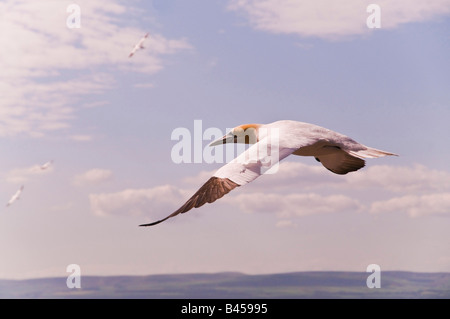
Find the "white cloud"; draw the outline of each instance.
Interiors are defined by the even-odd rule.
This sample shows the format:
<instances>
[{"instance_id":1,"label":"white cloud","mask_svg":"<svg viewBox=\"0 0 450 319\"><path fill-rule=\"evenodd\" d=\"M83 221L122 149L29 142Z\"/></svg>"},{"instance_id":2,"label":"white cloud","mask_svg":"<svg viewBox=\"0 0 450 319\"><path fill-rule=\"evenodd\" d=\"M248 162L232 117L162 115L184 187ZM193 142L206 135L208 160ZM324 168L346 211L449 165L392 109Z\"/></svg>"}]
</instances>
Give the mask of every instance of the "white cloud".
<instances>
[{"instance_id":1,"label":"white cloud","mask_svg":"<svg viewBox=\"0 0 450 319\"><path fill-rule=\"evenodd\" d=\"M244 212L248 213L263 212L275 213L282 218L286 218L296 216L305 216L315 214L332 213L353 211L356 212L360 211L363 207L358 201L347 196L341 195L331 195L325 196L314 193L309 193L305 194L301 193L276 194L272 193L249 193L247 194L241 194L236 196L228 197L228 203L236 206Z\"/></svg>"},{"instance_id":2,"label":"white cloud","mask_svg":"<svg viewBox=\"0 0 450 319\"><path fill-rule=\"evenodd\" d=\"M400 193L425 191L426 192L450 190L450 172L431 169L419 164L411 166L399 166L377 165L369 167L361 172L361 174L350 174L346 176L346 183L360 187L381 187L391 191Z\"/></svg>"},{"instance_id":3,"label":"white cloud","mask_svg":"<svg viewBox=\"0 0 450 319\"><path fill-rule=\"evenodd\" d=\"M13 169L6 173L5 178L6 181L11 183L18 184L24 183L35 177L45 175L51 173L54 169L52 165L50 166L46 169L41 169L40 165L37 164L29 167L19 168Z\"/></svg>"},{"instance_id":4,"label":"white cloud","mask_svg":"<svg viewBox=\"0 0 450 319\"><path fill-rule=\"evenodd\" d=\"M88 95L103 93L116 85L115 79L109 75L108 68L125 72L138 72L150 74L160 71L165 65L164 56L191 48L186 39L168 39L159 34L152 32L146 42L147 49L141 51L132 59L128 59L128 53L145 31L128 25L129 22L144 14L118 1L110 1L106 4L96 1L78 0L77 4L81 7L81 29L69 29L66 25L66 20L69 15L66 11L67 6L74 2L66 0L49 0L37 2L8 0L0 3L0 47L0 70L0 136L11 136L22 134L38 137L44 136L50 132L69 127L78 106L79 99Z\"/></svg>"},{"instance_id":5,"label":"white cloud","mask_svg":"<svg viewBox=\"0 0 450 319\"><path fill-rule=\"evenodd\" d=\"M168 215L174 207L174 203L180 202L183 197L184 193L177 188L172 186L165 185L147 189L127 189L116 193L90 194L89 197L91 209L94 214L102 216L111 215L131 215L136 216L153 214L155 216L162 214Z\"/></svg>"},{"instance_id":6,"label":"white cloud","mask_svg":"<svg viewBox=\"0 0 450 319\"><path fill-rule=\"evenodd\" d=\"M303 190L329 189L334 192L337 189L350 191L373 188L399 193L412 192L433 192L446 190L450 190L450 172L439 170L429 168L419 164L408 166L376 165L372 165L372 161L369 159L366 167L358 171L342 176L334 174L326 170L320 163L309 165L299 162L284 162L280 164L279 171L275 174L260 177L257 181L248 186L255 190L271 189L286 190L298 187Z\"/></svg>"},{"instance_id":7,"label":"white cloud","mask_svg":"<svg viewBox=\"0 0 450 319\"><path fill-rule=\"evenodd\" d=\"M395 197L384 201L379 201L372 203L370 210L371 213L405 213L412 217L416 217L428 215L443 215L450 216L450 192L445 193L441 193L421 195L407 195L399 197Z\"/></svg>"},{"instance_id":8,"label":"white cloud","mask_svg":"<svg viewBox=\"0 0 450 319\"><path fill-rule=\"evenodd\" d=\"M27 79L16 79L14 78L0 82L0 91L5 92L0 98L1 103L0 106L0 136L9 136L21 133L43 133L68 127L70 120L74 118L75 106L81 96L100 93L109 88L113 82L112 78L103 74L95 74L97 75L83 76L73 80L49 79L44 83Z\"/></svg>"},{"instance_id":9,"label":"white cloud","mask_svg":"<svg viewBox=\"0 0 450 319\"><path fill-rule=\"evenodd\" d=\"M71 135L69 138L74 141L81 142L87 142L92 141L93 137L89 135L86 135L79 134L75 135Z\"/></svg>"},{"instance_id":10,"label":"white cloud","mask_svg":"<svg viewBox=\"0 0 450 319\"><path fill-rule=\"evenodd\" d=\"M95 168L78 175L76 175L73 179L73 184L79 186L87 185L92 184L98 184L107 181L111 179L113 175L112 171L104 169L101 169Z\"/></svg>"},{"instance_id":11,"label":"white cloud","mask_svg":"<svg viewBox=\"0 0 450 319\"><path fill-rule=\"evenodd\" d=\"M409 166L370 165L370 159L368 166L357 172L339 176L326 171L320 164L314 165L307 165L300 162L287 162L281 163L278 173L261 177L256 181L246 186L249 193L235 196L236 192L229 195L229 201L238 200L240 208L244 211L270 211L277 212L281 215L291 216L326 212L330 208L337 211L349 210L354 211L368 210L372 213L390 212L407 213L410 217L450 214L449 198L450 190L450 173L446 171L433 169L417 164ZM359 199L360 203L348 201L350 198ZM345 196L338 198L333 198L328 194ZM380 201L380 196L385 198Z\"/></svg>"},{"instance_id":12,"label":"white cloud","mask_svg":"<svg viewBox=\"0 0 450 319\"><path fill-rule=\"evenodd\" d=\"M370 14L366 12L367 6L372 3L378 4L381 8L381 29L388 29L395 28L404 23L419 22L450 14L450 0L431 0L426 2L418 0L381 0L374 2L370 0L342 0L338 1L320 0L313 1L303 0L231 0L228 5L229 9L244 14L253 28L277 34L295 34L306 37L316 37L330 39L338 39L349 36L369 34L372 30L367 27L366 21Z\"/></svg>"},{"instance_id":13,"label":"white cloud","mask_svg":"<svg viewBox=\"0 0 450 319\"><path fill-rule=\"evenodd\" d=\"M290 220L285 220L283 219L278 221L275 226L278 228L290 228L298 226L292 221Z\"/></svg>"},{"instance_id":14,"label":"white cloud","mask_svg":"<svg viewBox=\"0 0 450 319\"><path fill-rule=\"evenodd\" d=\"M216 209L221 205L247 213L266 213L273 214L279 219L277 227L289 227L295 225L294 221L288 222L293 219L309 215L351 212L357 213L362 212L378 213L389 212L407 213L411 217L430 215L441 215L450 214L450 188L448 172L431 169L421 165L399 166L376 165L344 176L332 174L320 165L307 165L300 162L283 162L277 174L262 176L252 183L238 188L212 204ZM162 186L149 189L128 190L112 194L90 195L92 210L99 215L114 214L143 214L150 210L159 217L164 217L184 203L214 172L210 171L203 171L196 175L179 180L182 187L172 186Z\"/></svg>"}]
</instances>

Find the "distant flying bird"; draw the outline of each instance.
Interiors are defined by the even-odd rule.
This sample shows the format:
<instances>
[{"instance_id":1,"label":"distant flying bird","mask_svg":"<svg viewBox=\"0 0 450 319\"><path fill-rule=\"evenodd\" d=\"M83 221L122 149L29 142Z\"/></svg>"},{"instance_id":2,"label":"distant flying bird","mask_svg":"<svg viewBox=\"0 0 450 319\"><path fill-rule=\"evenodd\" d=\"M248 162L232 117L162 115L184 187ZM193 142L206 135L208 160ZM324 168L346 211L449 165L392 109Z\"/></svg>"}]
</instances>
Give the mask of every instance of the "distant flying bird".
<instances>
[{"instance_id":1,"label":"distant flying bird","mask_svg":"<svg viewBox=\"0 0 450 319\"><path fill-rule=\"evenodd\" d=\"M134 47L130 53L129 56L129 58L133 56L138 50L146 48L143 45L144 42L147 37L148 37L149 33L146 33Z\"/></svg>"},{"instance_id":2,"label":"distant flying bird","mask_svg":"<svg viewBox=\"0 0 450 319\"><path fill-rule=\"evenodd\" d=\"M364 158L376 158L395 154L365 146L344 135L313 124L287 120L283 120L264 125L260 124L248 124L235 127L225 136L211 143L210 146L214 146L227 143L237 143L254 144L236 158L220 168L186 203L173 213L165 218L152 223L139 225L143 226L150 226L158 224L172 217L190 210L215 201L237 187L250 183L269 169L274 167L280 161L291 154L301 156L312 156L326 168L333 173L343 175L357 170L365 166Z\"/></svg>"},{"instance_id":3,"label":"distant flying bird","mask_svg":"<svg viewBox=\"0 0 450 319\"><path fill-rule=\"evenodd\" d=\"M52 165L53 161L52 159L51 161L49 161L41 165L40 168L42 170L44 170L48 168Z\"/></svg>"},{"instance_id":4,"label":"distant flying bird","mask_svg":"<svg viewBox=\"0 0 450 319\"><path fill-rule=\"evenodd\" d=\"M24 188L24 186L22 185L11 198L6 205L6 207L10 206L13 203L20 198L20 196Z\"/></svg>"}]
</instances>

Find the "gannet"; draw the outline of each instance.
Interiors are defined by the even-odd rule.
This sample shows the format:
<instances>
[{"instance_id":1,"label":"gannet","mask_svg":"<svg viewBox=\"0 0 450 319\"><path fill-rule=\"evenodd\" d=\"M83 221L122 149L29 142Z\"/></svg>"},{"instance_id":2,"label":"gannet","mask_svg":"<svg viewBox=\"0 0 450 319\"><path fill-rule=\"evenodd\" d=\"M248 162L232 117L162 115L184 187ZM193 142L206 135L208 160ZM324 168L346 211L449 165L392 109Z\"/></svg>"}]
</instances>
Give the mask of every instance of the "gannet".
<instances>
[{"instance_id":1,"label":"gannet","mask_svg":"<svg viewBox=\"0 0 450 319\"><path fill-rule=\"evenodd\" d=\"M305 156L312 156L326 168L333 173L343 175L360 169L365 166L364 158L376 158L396 154L369 147L359 143L347 136L313 124L288 120L284 120L266 124L246 124L235 127L226 135L210 144L211 147L227 143L238 143L253 144L244 152L215 172L211 178L183 205L177 210L168 216L155 222L139 225L140 226L150 226L158 224L170 218L221 198L235 188L251 182L275 166L284 158L290 155Z\"/></svg>"},{"instance_id":2,"label":"gannet","mask_svg":"<svg viewBox=\"0 0 450 319\"><path fill-rule=\"evenodd\" d=\"M13 203L20 198L20 194L21 194L24 188L23 184L10 199L6 205L6 207L10 206Z\"/></svg>"},{"instance_id":3,"label":"gannet","mask_svg":"<svg viewBox=\"0 0 450 319\"><path fill-rule=\"evenodd\" d=\"M134 47L130 53L129 56L129 58L133 56L138 50L146 48L143 45L144 42L147 37L148 37L149 33L146 33Z\"/></svg>"},{"instance_id":4,"label":"gannet","mask_svg":"<svg viewBox=\"0 0 450 319\"><path fill-rule=\"evenodd\" d=\"M44 170L50 167L50 166L53 162L53 160L51 160L41 165L40 168L42 170Z\"/></svg>"}]
</instances>

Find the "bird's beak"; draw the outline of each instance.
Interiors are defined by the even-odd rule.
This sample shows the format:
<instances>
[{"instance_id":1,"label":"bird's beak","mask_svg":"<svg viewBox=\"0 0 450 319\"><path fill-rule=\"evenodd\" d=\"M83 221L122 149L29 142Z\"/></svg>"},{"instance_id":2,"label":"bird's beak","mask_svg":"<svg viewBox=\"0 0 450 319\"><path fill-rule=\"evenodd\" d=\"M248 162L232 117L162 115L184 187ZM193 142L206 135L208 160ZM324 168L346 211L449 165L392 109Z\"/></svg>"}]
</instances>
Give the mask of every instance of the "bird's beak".
<instances>
[{"instance_id":1,"label":"bird's beak","mask_svg":"<svg viewBox=\"0 0 450 319\"><path fill-rule=\"evenodd\" d=\"M234 143L234 135L230 133L228 133L228 134L210 143L209 146L214 146L223 144L228 143Z\"/></svg>"}]
</instances>

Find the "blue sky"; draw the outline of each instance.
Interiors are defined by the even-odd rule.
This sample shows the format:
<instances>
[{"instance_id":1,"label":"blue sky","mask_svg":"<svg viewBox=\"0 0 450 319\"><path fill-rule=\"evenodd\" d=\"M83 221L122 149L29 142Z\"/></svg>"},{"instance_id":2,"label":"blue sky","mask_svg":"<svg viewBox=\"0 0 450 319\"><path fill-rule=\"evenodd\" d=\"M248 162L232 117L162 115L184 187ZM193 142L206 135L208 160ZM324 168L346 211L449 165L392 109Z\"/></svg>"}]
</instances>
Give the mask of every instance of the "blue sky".
<instances>
[{"instance_id":1,"label":"blue sky","mask_svg":"<svg viewBox=\"0 0 450 319\"><path fill-rule=\"evenodd\" d=\"M0 150L2 157L0 192L5 204L22 184L26 186L19 201L0 211L0 278L22 278L66 275L66 265L79 264L82 274L106 275L234 271L261 273L312 270L341 270L364 271L369 264L379 264L382 270L450 271L449 241L450 187L449 159L450 73L449 1L381 1L381 29L366 28L368 2L347 0L338 4L332 1L176 1L112 1L106 6L98 1L80 1L81 29L69 29L66 25L68 1L44 1L34 5L26 1L4 1L0 6L0 69ZM189 212L153 228L140 228L136 225L166 216L179 207L222 163L173 163L171 133L182 126L193 132L194 120L202 120L203 130L212 127L222 130L246 123L269 123L283 118L317 124L347 135L364 144L401 155L397 157L368 160L365 169L343 176L333 175L311 158L287 158L276 175L264 176L214 203ZM150 35L143 49L128 59L129 51L147 31ZM44 172L35 167L51 159L55 164Z\"/></svg>"}]
</instances>

